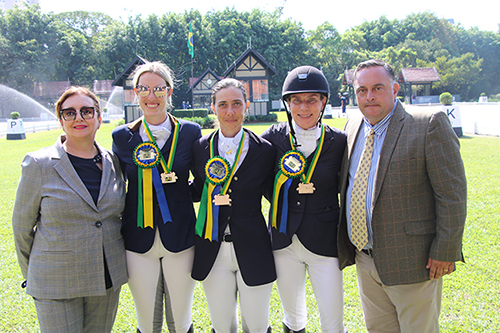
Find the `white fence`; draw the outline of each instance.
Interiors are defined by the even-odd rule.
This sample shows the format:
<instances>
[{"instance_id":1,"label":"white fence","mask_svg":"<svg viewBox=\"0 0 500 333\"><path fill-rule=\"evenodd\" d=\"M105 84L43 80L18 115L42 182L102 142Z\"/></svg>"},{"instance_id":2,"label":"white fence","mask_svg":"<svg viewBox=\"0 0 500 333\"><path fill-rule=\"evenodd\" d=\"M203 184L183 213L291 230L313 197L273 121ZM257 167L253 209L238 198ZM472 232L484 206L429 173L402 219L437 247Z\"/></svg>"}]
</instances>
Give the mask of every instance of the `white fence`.
<instances>
[{"instance_id":1,"label":"white fence","mask_svg":"<svg viewBox=\"0 0 500 333\"><path fill-rule=\"evenodd\" d=\"M500 103L496 102L486 103L456 102L452 104L455 109L459 109L462 127L462 131L466 134L489 135L500 136ZM416 108L423 108L423 107L437 110L441 110L443 108L439 103L426 106L421 105L409 106L405 106L409 110Z\"/></svg>"},{"instance_id":2,"label":"white fence","mask_svg":"<svg viewBox=\"0 0 500 333\"><path fill-rule=\"evenodd\" d=\"M47 121L25 121L23 118L23 125L26 133L33 133L37 132L57 129L61 128L60 124L57 120ZM0 124L0 137L5 137L7 132L7 121L4 119Z\"/></svg>"},{"instance_id":3,"label":"white fence","mask_svg":"<svg viewBox=\"0 0 500 333\"><path fill-rule=\"evenodd\" d=\"M494 136L500 136L500 102L481 103L459 102L452 105L456 107L459 107L462 127L463 134L491 135ZM442 104L428 104L406 105L405 103L405 108L409 111L417 109L426 108L433 110L442 110ZM347 110L348 116L359 111L358 107L349 107ZM337 114L334 110L333 115Z\"/></svg>"},{"instance_id":4,"label":"white fence","mask_svg":"<svg viewBox=\"0 0 500 333\"><path fill-rule=\"evenodd\" d=\"M459 106L460 110L462 129L465 134L489 135L500 136L500 102L480 103L459 102L452 105ZM25 133L31 133L48 130L59 129L60 125L58 121L54 120L48 121L28 121L24 120ZM437 104L419 104L415 105L404 105L410 111L416 108L427 108L435 110L441 110L443 105ZM7 128L7 123L5 119L0 121L0 137L6 136ZM358 107L347 107L347 115L359 112ZM340 108L336 107L332 109L332 116L342 116L340 113Z\"/></svg>"}]
</instances>

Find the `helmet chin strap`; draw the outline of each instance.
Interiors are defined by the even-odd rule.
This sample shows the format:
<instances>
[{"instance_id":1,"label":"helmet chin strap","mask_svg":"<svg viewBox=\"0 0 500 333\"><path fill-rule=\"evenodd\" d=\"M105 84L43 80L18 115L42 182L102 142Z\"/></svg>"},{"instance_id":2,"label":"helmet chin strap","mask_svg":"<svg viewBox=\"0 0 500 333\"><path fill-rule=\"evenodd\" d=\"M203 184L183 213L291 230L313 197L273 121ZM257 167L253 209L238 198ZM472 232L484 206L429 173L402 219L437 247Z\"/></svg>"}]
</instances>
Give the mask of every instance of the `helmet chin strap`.
<instances>
[{"instance_id":1,"label":"helmet chin strap","mask_svg":"<svg viewBox=\"0 0 500 333\"><path fill-rule=\"evenodd\" d=\"M293 146L292 149L295 149L300 146L297 141L294 128L293 128L291 111L288 108L288 102L286 99L284 103L283 102L286 111L289 127L289 132L292 137Z\"/></svg>"},{"instance_id":2,"label":"helmet chin strap","mask_svg":"<svg viewBox=\"0 0 500 333\"><path fill-rule=\"evenodd\" d=\"M325 95L323 95L325 98L325 102L323 107L320 113L320 118L319 116L318 123L321 124L322 122L322 120L326 106L326 105L328 101L329 96Z\"/></svg>"}]
</instances>

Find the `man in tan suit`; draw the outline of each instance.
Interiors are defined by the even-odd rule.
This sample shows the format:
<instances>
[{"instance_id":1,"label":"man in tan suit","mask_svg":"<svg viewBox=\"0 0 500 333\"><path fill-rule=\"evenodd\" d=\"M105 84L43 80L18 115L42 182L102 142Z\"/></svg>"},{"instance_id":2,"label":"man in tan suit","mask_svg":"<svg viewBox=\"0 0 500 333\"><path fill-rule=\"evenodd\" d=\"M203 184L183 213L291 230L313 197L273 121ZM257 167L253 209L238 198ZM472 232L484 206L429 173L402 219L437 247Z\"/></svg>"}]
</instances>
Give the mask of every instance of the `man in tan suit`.
<instances>
[{"instance_id":1,"label":"man in tan suit","mask_svg":"<svg viewBox=\"0 0 500 333\"><path fill-rule=\"evenodd\" d=\"M339 260L341 269L356 262L360 296L368 332L439 332L438 321L442 290L442 276L451 274L455 268L454 261L463 261L461 246L466 213L466 182L463 164L459 150L459 142L446 115L442 112L420 111L408 114L396 97L399 87L392 68L382 61L370 60L358 65L354 74L354 86L362 116L349 119L345 128L348 138L341 176L341 199L343 210L338 232ZM362 178L363 170L366 170L364 182Z\"/></svg>"}]
</instances>

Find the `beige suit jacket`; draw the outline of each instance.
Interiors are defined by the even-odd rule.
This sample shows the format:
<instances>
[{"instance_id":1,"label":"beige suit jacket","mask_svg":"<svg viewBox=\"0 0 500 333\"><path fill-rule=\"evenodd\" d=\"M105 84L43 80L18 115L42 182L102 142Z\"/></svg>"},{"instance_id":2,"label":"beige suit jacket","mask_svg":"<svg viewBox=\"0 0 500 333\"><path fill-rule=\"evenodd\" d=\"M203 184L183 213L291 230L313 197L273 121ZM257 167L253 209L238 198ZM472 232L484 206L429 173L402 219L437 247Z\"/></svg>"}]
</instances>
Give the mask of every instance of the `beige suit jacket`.
<instances>
[{"instance_id":1,"label":"beige suit jacket","mask_svg":"<svg viewBox=\"0 0 500 333\"><path fill-rule=\"evenodd\" d=\"M373 252L375 265L383 283L387 285L394 285L418 283L429 280L429 271L425 268L429 257L436 260L452 262L462 260L462 239L466 215L466 180L464 168L459 149L459 142L446 115L442 112L423 112L407 113L402 106L399 102L390 122L382 149L375 181L372 206ZM351 153L363 121L362 116L348 121L345 128L348 139L348 144L344 158L341 174L341 195L342 213L338 236L340 267L343 268L355 262L354 248L347 235L346 202L347 178Z\"/></svg>"}]
</instances>

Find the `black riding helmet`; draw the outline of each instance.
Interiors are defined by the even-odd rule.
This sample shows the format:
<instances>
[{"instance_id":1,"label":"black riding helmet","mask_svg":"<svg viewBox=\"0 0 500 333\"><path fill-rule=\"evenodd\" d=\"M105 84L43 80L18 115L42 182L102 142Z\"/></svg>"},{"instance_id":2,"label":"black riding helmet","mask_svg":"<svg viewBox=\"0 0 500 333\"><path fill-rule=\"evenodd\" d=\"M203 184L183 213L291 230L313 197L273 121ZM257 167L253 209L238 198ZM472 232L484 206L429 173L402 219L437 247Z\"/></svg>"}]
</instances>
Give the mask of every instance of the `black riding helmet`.
<instances>
[{"instance_id":1,"label":"black riding helmet","mask_svg":"<svg viewBox=\"0 0 500 333\"><path fill-rule=\"evenodd\" d=\"M288 73L283 85L282 92L282 98L285 103L284 104L289 124L290 132L294 140L294 146L298 147L295 136L295 132L293 129L291 112L287 106L287 101L292 94L305 93L319 93L325 96L328 102L330 91L328 82L322 71L312 66L299 66ZM320 114L318 122L321 122L326 104L326 102Z\"/></svg>"}]
</instances>

